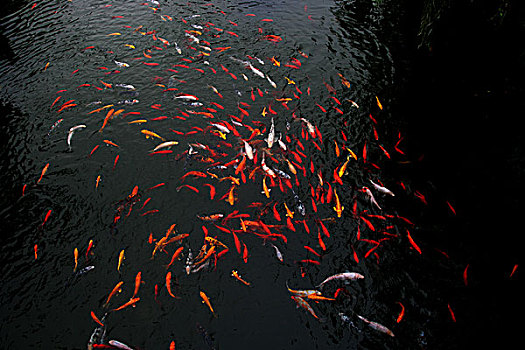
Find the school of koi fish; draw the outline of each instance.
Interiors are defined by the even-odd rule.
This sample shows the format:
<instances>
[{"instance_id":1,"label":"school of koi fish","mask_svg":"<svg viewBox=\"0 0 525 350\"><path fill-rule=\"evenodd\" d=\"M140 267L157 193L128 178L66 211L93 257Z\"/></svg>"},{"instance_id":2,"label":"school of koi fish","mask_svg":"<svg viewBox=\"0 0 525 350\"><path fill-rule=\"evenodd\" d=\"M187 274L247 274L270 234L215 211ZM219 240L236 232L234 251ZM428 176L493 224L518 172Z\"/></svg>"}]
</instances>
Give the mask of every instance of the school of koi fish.
<instances>
[{"instance_id":1,"label":"school of koi fish","mask_svg":"<svg viewBox=\"0 0 525 350\"><path fill-rule=\"evenodd\" d=\"M165 280L152 280L146 271L129 274L139 268L126 258L126 250L114 245L114 265L92 264L97 245L107 243L90 240L86 248L81 247L82 237L71 255L73 277L78 278L94 269L116 270L121 279L103 281L108 291L100 305L90 305L95 328L87 344L88 349L130 349L135 348L108 337L106 330L112 315L141 307L141 299L152 298L159 303L180 303L185 301L177 292L185 277L192 274L212 274L225 265L242 288L257 288L251 277L242 273L244 264L249 264L253 250L270 249L279 262L293 265L301 279L289 279L283 288L306 316L325 323L326 317L316 310L318 304L332 304L341 324L357 328L368 327L390 338L406 314L403 300L398 300L399 312L382 320L359 314L347 307L345 312L334 306L355 293L351 285L362 283L373 270L363 269L366 264L380 265L382 251L396 245L417 255L424 254L425 247L414 234L414 222L396 212L395 201L398 196L427 205L426 195L407 186L402 181L386 180L380 165L386 162L409 162L402 145L405 137L399 132L395 141L383 140L380 133L382 106L380 95L369 101L355 101L346 97L352 88L352 77L342 71L326 77L323 86L309 86L303 71L313 53L300 51L281 53L278 46L287 38L273 31L272 19L245 14L254 29L253 35L276 55L262 58L238 42L235 22L228 19L228 13L213 4L201 5L216 11L213 20L198 14L182 17L165 13L158 1L149 0L142 5L159 21L180 23L185 29L183 35L157 31L151 23L135 26L123 24L120 31L103 33L109 49L88 45L79 51L87 57L105 57L105 66L91 67L80 62L76 71L62 73L74 77L79 70L91 69L97 72L91 81L78 81L78 85L62 87L48 106L59 118L48 130L48 137L62 138L69 153L81 153L91 160L103 152L111 154L113 161L93 179L92 191L104 191L104 178L117 175L120 157L141 157L166 164L177 177L146 188L134 187L115 201L113 220L107 224L112 235L126 234L119 228L129 219L143 220L164 215L173 217L156 204L155 195L168 190L173 197L183 193L199 203L201 210L193 219L199 221L200 231L179 232L180 218L174 217L171 225L161 232L143 232L148 245L141 253L165 271ZM347 244L349 238L353 270L334 271L326 276L318 272L331 245ZM369 108L368 135L353 136L348 115ZM195 295L216 319L228 311L228 306L214 303L214 296L205 290L195 290ZM127 130L127 137L141 140L143 155L124 153L128 140L111 133L118 128ZM335 135L325 136L320 122L329 117L344 120L344 127ZM349 223L345 238L330 232L330 226L341 219ZM131 72L152 77L150 86L135 86ZM54 171L52 160L44 164L36 183L46 182L46 174ZM92 90L93 101L78 101L76 95L80 89ZM232 88L222 90L214 82L218 77L231 79ZM42 231L56 214L52 208L43 213ZM316 105L316 113L304 113L300 104ZM205 329L197 325L210 348L215 348ZM85 123L69 123L72 115L84 115ZM43 250L34 242L34 258L37 264ZM77 137L93 144L88 150L77 145ZM300 252L287 248L292 240L304 247ZM449 201L443 203L453 217L457 212ZM456 321L452 305L446 304L451 320ZM22 196L31 191L33 184L24 184ZM306 274L318 281L315 285L307 285ZM186 87L189 80L197 82L198 90ZM44 65L42 74L54 67L52 61ZM165 348L175 349L177 339L172 339ZM335 155L336 163L327 162L326 154ZM468 264L463 276L466 285ZM305 5L305 17L311 20ZM237 100L235 108L227 107Z\"/></svg>"}]
</instances>

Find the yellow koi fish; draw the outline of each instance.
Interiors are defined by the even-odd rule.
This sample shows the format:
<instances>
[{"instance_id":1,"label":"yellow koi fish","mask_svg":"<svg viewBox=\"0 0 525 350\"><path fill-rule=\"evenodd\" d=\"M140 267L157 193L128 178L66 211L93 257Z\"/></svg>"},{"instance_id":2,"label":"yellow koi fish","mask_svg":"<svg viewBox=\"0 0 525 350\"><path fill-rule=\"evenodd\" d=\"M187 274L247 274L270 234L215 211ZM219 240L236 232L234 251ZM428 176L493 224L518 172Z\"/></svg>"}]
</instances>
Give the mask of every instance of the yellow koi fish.
<instances>
[{"instance_id":1,"label":"yellow koi fish","mask_svg":"<svg viewBox=\"0 0 525 350\"><path fill-rule=\"evenodd\" d=\"M167 140L157 134L151 131L143 129L141 132L142 133L147 136L146 137L146 138L153 137L161 139L162 141L166 141Z\"/></svg>"},{"instance_id":2,"label":"yellow koi fish","mask_svg":"<svg viewBox=\"0 0 525 350\"><path fill-rule=\"evenodd\" d=\"M332 208L336 211L338 217L341 217L342 211L344 210L344 206L341 206L341 204L339 198L335 189L334 187L334 193L336 200L336 206Z\"/></svg>"}]
</instances>

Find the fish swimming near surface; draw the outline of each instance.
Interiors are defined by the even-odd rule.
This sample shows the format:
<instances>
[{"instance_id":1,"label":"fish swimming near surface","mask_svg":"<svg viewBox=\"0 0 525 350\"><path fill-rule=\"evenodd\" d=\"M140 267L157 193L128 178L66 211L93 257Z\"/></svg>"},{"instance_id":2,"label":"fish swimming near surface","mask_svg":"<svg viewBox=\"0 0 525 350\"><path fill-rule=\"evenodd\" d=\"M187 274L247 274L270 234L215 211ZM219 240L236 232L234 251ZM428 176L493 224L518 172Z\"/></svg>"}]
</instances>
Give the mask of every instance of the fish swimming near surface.
<instances>
[{"instance_id":1,"label":"fish swimming near surface","mask_svg":"<svg viewBox=\"0 0 525 350\"><path fill-rule=\"evenodd\" d=\"M341 273L333 275L327 278L316 287L320 288L323 287L325 283L326 283L333 280L351 280L364 279L364 276L358 273L352 272L344 272L346 273Z\"/></svg>"},{"instance_id":2,"label":"fish swimming near surface","mask_svg":"<svg viewBox=\"0 0 525 350\"><path fill-rule=\"evenodd\" d=\"M82 125L78 125L71 128L70 129L68 133L67 139L67 143L70 151L71 151L71 140L75 131L78 130L85 128L86 128L86 125L80 124Z\"/></svg>"},{"instance_id":3,"label":"fish swimming near surface","mask_svg":"<svg viewBox=\"0 0 525 350\"><path fill-rule=\"evenodd\" d=\"M125 344L119 341L115 340L110 340L108 343L112 346L118 349L127 350L132 350L134 349Z\"/></svg>"},{"instance_id":4,"label":"fish swimming near surface","mask_svg":"<svg viewBox=\"0 0 525 350\"><path fill-rule=\"evenodd\" d=\"M379 192L384 193L382 194L387 194L391 196L395 196L395 195L392 191L385 187L379 185L375 183L371 180L369 180L375 189Z\"/></svg>"}]
</instances>

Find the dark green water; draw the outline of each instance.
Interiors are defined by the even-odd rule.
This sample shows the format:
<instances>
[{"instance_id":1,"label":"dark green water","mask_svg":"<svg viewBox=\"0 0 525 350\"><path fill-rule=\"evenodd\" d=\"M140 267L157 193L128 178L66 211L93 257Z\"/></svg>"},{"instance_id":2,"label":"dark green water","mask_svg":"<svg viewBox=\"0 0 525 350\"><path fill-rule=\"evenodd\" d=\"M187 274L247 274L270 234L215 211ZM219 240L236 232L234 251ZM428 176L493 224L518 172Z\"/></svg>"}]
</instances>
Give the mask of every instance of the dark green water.
<instances>
[{"instance_id":1,"label":"dark green water","mask_svg":"<svg viewBox=\"0 0 525 350\"><path fill-rule=\"evenodd\" d=\"M137 305L107 314L105 343L114 338L138 349L167 349L174 340L178 349L240 348L311 349L408 349L463 348L482 338L493 345L510 341L518 328L514 308L519 305L520 266L512 278L508 276L521 257L517 243L523 176L523 142L513 116L522 107L516 82L521 73L519 48L502 39L517 27L490 27L485 14L471 5L455 6L439 24L432 53L415 50L415 9L391 1L248 1L188 2L82 1L43 1L36 4L9 3L0 24L3 51L0 64L2 160L0 215L2 222L2 269L0 345L6 349L84 349L97 325L90 316L91 310L100 318L132 297L137 272L142 276ZM339 287L347 290L334 301L310 302L320 321L295 304L286 288L311 290L326 277L347 270L365 275L361 281L327 283L322 294L331 298ZM242 139L249 139L254 127L264 132L251 138L258 162L247 161L246 182L234 187L235 204L224 201L233 184L213 177L180 179L188 170L240 178L231 165L225 170L209 168L242 159ZM266 231L243 232L238 217L217 225L234 230L248 256L246 263L236 249L234 237L195 215L229 214L235 211L270 225L271 234L282 234L287 238L260 239ZM230 248L209 268L187 275L184 268L189 249L196 255L204 242L203 228ZM151 257L154 246L147 238L161 239L171 225L189 236ZM290 187L275 177L275 187L259 166L264 152L267 165L291 174ZM161 141L140 133L145 129L178 143L169 154L149 154ZM288 149L284 152L276 143L268 152L265 142L272 118ZM184 247L182 258L171 265L173 299L165 288L166 265L180 244ZM329 182L345 207L340 219L325 200ZM344 146L356 153L339 185L332 174L348 159ZM210 124L221 121L234 125L239 136L230 131L222 140ZM390 337L367 326L357 314L390 328L396 336ZM391 198L373 190L369 180L380 181L397 195ZM487 53L475 28L484 28L494 48ZM382 209L373 206L359 189L370 186ZM123 280L122 292L112 298L109 309L103 306L114 285ZM74 248L79 249L78 269L96 267L80 276L74 276ZM276 87L237 61L247 61L275 82ZM98 132L109 109L125 109ZM175 98L178 93L196 95L201 107ZM294 212L294 231L287 228L284 203ZM293 177L284 158L306 168ZM201 302L200 290L209 296L217 317ZM307 124L298 118L309 120L323 137L308 135ZM137 185L140 197L132 207L126 199ZM73 133L70 150L67 143L68 129L77 125L87 126ZM232 269L252 284L248 287L231 277ZM294 192L306 208L304 218L299 212ZM276 257L271 242L285 255L283 264ZM123 249L126 257L118 273L118 255ZM271 190L269 199L263 193L263 177ZM85 255L90 239L95 243L87 260ZM58 112L63 104L71 99L75 105ZM397 324L401 302L406 316ZM282 220L278 221L271 210L275 204ZM350 89L344 86L338 73L350 81ZM41 171L48 162L49 169L38 183ZM472 15L468 23L460 22L466 12ZM217 190L212 201L207 183ZM468 264L468 287L462 275ZM132 92L115 84L132 84ZM267 35L279 36L282 40L273 43ZM127 62L130 67L118 67L114 61ZM232 123L231 115L242 120L242 125ZM189 143L197 154L188 158ZM200 41L192 44L188 30ZM453 310L457 322L453 321L447 305ZM303 248L309 245L320 257ZM99 113L89 112L113 104ZM133 105L118 102L137 99ZM141 118L147 123L129 124ZM321 221L330 235L322 233Z\"/></svg>"}]
</instances>

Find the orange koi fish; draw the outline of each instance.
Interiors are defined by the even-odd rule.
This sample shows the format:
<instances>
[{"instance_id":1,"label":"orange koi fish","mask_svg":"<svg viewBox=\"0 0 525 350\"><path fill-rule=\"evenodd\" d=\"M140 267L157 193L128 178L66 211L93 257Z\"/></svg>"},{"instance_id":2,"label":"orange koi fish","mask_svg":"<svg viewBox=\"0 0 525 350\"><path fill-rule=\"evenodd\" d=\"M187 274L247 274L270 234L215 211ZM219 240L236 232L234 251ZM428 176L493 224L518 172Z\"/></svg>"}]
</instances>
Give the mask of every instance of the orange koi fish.
<instances>
[{"instance_id":1,"label":"orange koi fish","mask_svg":"<svg viewBox=\"0 0 525 350\"><path fill-rule=\"evenodd\" d=\"M118 283L117 283L115 287L113 289L109 295L107 300L103 307L106 307L109 303L109 302L111 299L116 293L121 291L121 287L123 283L122 281Z\"/></svg>"},{"instance_id":2,"label":"orange koi fish","mask_svg":"<svg viewBox=\"0 0 525 350\"><path fill-rule=\"evenodd\" d=\"M76 271L78 264L78 250L76 247L74 250L74 260L75 264L74 268L74 272Z\"/></svg>"},{"instance_id":3,"label":"orange koi fish","mask_svg":"<svg viewBox=\"0 0 525 350\"><path fill-rule=\"evenodd\" d=\"M185 247L179 247L175 252L172 257L170 262L167 266L166 264L166 269L167 269L172 265L176 258L180 255L184 248Z\"/></svg>"},{"instance_id":4,"label":"orange koi fish","mask_svg":"<svg viewBox=\"0 0 525 350\"><path fill-rule=\"evenodd\" d=\"M192 176L201 177L205 178L208 175L202 172L196 171L190 171L184 175L179 179L183 182L186 177L191 175Z\"/></svg>"},{"instance_id":5,"label":"orange koi fish","mask_svg":"<svg viewBox=\"0 0 525 350\"><path fill-rule=\"evenodd\" d=\"M286 216L290 218L293 218L294 212L291 212L289 208L287 206L285 202L283 203L287 213Z\"/></svg>"},{"instance_id":6,"label":"orange koi fish","mask_svg":"<svg viewBox=\"0 0 525 350\"><path fill-rule=\"evenodd\" d=\"M104 327L104 325L97 317L94 313L95 312L91 311L91 316L94 321L103 327Z\"/></svg>"},{"instance_id":7,"label":"orange koi fish","mask_svg":"<svg viewBox=\"0 0 525 350\"><path fill-rule=\"evenodd\" d=\"M205 293L201 291L200 290L200 295L203 300L202 302L206 304L209 308L213 315L216 316L213 309L209 299Z\"/></svg>"},{"instance_id":8,"label":"orange koi fish","mask_svg":"<svg viewBox=\"0 0 525 350\"><path fill-rule=\"evenodd\" d=\"M103 140L103 142L107 144L115 147L119 147L118 145L113 142L109 140Z\"/></svg>"},{"instance_id":9,"label":"orange koi fish","mask_svg":"<svg viewBox=\"0 0 525 350\"><path fill-rule=\"evenodd\" d=\"M228 203L233 206L235 202L234 192L235 186L232 186L229 192L227 200Z\"/></svg>"},{"instance_id":10,"label":"orange koi fish","mask_svg":"<svg viewBox=\"0 0 525 350\"><path fill-rule=\"evenodd\" d=\"M112 89L112 84L106 83L101 80L98 80L107 88Z\"/></svg>"},{"instance_id":11,"label":"orange koi fish","mask_svg":"<svg viewBox=\"0 0 525 350\"><path fill-rule=\"evenodd\" d=\"M216 249L215 246L212 246L208 251L204 257L199 261L194 264L194 266L199 265L208 259L214 253Z\"/></svg>"},{"instance_id":12,"label":"orange koi fish","mask_svg":"<svg viewBox=\"0 0 525 350\"><path fill-rule=\"evenodd\" d=\"M43 177L46 173L49 167L49 163L47 163L42 170L41 175L37 182L37 184L41 181Z\"/></svg>"},{"instance_id":13,"label":"orange koi fish","mask_svg":"<svg viewBox=\"0 0 525 350\"><path fill-rule=\"evenodd\" d=\"M96 109L88 113L89 114L97 113L103 110L114 106L113 104L109 104L111 105L107 105L103 107Z\"/></svg>"},{"instance_id":14,"label":"orange koi fish","mask_svg":"<svg viewBox=\"0 0 525 350\"><path fill-rule=\"evenodd\" d=\"M136 276L135 283L135 287L133 297L132 295L131 299L134 299L138 292L140 286L141 280L141 272L139 271Z\"/></svg>"},{"instance_id":15,"label":"orange koi fish","mask_svg":"<svg viewBox=\"0 0 525 350\"><path fill-rule=\"evenodd\" d=\"M123 309L129 306L135 305L140 299L141 298L133 298L128 301L128 302L117 308L112 310L113 311L118 311Z\"/></svg>"},{"instance_id":16,"label":"orange koi fish","mask_svg":"<svg viewBox=\"0 0 525 350\"><path fill-rule=\"evenodd\" d=\"M251 284L247 282L241 278L241 277L236 270L232 270L232 277L234 277L238 280L244 284L248 286Z\"/></svg>"},{"instance_id":17,"label":"orange koi fish","mask_svg":"<svg viewBox=\"0 0 525 350\"><path fill-rule=\"evenodd\" d=\"M168 272L166 276L166 287L170 296L173 296L171 297L176 298L176 296L172 293L171 286L171 272Z\"/></svg>"},{"instance_id":18,"label":"orange koi fish","mask_svg":"<svg viewBox=\"0 0 525 350\"><path fill-rule=\"evenodd\" d=\"M102 132L102 131L105 127L110 118L112 118L113 112L114 114L114 109L110 109L107 114L103 122L103 124L99 130L98 132Z\"/></svg>"}]
</instances>

